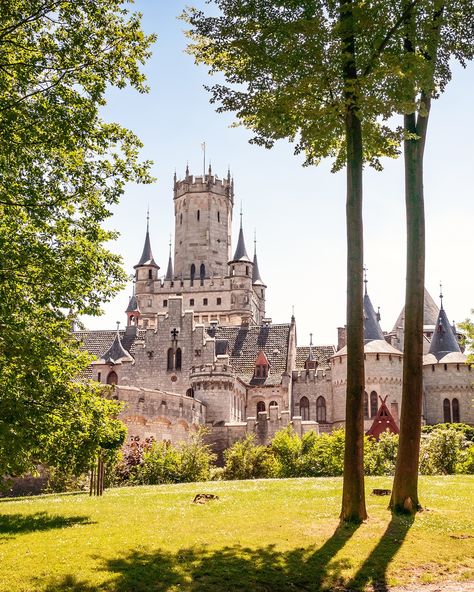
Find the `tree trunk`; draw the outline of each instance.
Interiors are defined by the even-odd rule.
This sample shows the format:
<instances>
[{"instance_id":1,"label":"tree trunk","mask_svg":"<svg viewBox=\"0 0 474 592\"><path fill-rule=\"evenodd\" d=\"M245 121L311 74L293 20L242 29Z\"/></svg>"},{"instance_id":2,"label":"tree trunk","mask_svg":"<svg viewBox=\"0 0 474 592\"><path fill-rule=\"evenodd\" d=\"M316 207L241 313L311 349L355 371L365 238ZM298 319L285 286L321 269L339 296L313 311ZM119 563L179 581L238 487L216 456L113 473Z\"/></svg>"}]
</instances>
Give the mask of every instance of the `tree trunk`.
<instances>
[{"instance_id":1,"label":"tree trunk","mask_svg":"<svg viewBox=\"0 0 474 592\"><path fill-rule=\"evenodd\" d=\"M340 9L341 27L344 57L343 73L346 89L345 93L347 108L345 125L346 129L347 157L347 190L346 213L347 239L347 384L346 397L346 421L342 507L340 517L342 521L361 522L367 518L365 502L363 456L364 431L363 418L363 401L365 385L364 360L363 305L363 234L362 211L362 181L363 159L361 122L359 117L355 87L357 80L355 53L353 12L353 2L341 0Z\"/></svg>"},{"instance_id":2,"label":"tree trunk","mask_svg":"<svg viewBox=\"0 0 474 592\"><path fill-rule=\"evenodd\" d=\"M399 445L393 488L390 506L392 510L413 513L421 508L418 493L418 477L423 391L423 324L424 302L425 246L424 198L423 189L423 157L427 118L418 116L418 122L423 124L417 126L415 113L404 116L405 131L419 135L418 139L405 140L404 145L407 236L407 266L405 306L403 379Z\"/></svg>"}]
</instances>

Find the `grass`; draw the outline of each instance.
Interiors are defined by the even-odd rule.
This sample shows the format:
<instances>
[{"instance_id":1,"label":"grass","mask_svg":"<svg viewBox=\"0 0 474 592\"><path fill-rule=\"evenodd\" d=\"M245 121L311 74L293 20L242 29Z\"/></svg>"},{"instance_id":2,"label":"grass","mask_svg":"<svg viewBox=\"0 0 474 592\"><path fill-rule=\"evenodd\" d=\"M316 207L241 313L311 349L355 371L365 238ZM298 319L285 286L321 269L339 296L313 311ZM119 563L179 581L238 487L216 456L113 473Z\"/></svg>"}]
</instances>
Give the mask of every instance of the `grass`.
<instances>
[{"instance_id":1,"label":"grass","mask_svg":"<svg viewBox=\"0 0 474 592\"><path fill-rule=\"evenodd\" d=\"M91 498L87 495L53 495L0 501L0 591L5 592L90 592L231 591L245 592L345 590L375 589L381 592L394 585L418 585L445 580L457 581L474 579L474 476L421 477L421 498L427 509L412 519L406 516L393 518L386 509L388 498L369 495L373 487L390 488L390 478L367 478L369 521L359 526L337 526L342 482L340 478L217 482L108 490L102 498ZM220 499L204 505L191 504L195 493L216 493Z\"/></svg>"}]
</instances>

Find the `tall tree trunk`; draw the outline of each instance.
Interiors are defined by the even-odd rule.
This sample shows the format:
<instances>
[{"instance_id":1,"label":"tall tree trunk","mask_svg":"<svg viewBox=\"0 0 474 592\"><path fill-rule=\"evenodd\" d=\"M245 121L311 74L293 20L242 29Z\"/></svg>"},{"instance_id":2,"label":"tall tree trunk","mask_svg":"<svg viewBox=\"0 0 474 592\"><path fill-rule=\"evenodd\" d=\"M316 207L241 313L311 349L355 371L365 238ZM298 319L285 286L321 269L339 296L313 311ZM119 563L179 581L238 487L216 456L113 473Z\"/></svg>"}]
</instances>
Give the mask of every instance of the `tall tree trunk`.
<instances>
[{"instance_id":1,"label":"tall tree trunk","mask_svg":"<svg viewBox=\"0 0 474 592\"><path fill-rule=\"evenodd\" d=\"M365 502L363 456L364 431L363 420L363 400L365 384L364 363L363 302L363 246L362 191L363 151L361 123L357 107L357 96L355 88L357 80L357 72L355 56L353 5L351 1L341 0L340 12L344 59L343 72L346 88L345 92L347 108L345 124L346 128L347 158L347 190L346 213L347 237L347 379L346 402L346 421L343 488L342 506L340 518L344 521L359 522L367 518Z\"/></svg>"},{"instance_id":2,"label":"tall tree trunk","mask_svg":"<svg viewBox=\"0 0 474 592\"><path fill-rule=\"evenodd\" d=\"M420 509L418 490L418 474L421 428L423 389L423 323L424 301L425 259L425 229L423 179L423 156L428 116L418 116L418 125L415 113L404 116L405 131L417 135L418 139L407 139L404 143L406 217L407 229L407 263L404 334L404 361L399 446L390 507L394 510L412 513Z\"/></svg>"}]
</instances>

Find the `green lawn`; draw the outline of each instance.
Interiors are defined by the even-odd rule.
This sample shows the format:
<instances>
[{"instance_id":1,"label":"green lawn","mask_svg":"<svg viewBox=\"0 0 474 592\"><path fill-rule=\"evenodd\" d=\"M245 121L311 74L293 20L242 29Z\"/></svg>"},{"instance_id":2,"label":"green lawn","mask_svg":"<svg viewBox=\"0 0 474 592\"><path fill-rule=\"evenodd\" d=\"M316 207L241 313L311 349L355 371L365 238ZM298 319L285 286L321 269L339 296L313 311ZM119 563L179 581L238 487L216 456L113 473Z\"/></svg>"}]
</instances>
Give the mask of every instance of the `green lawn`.
<instances>
[{"instance_id":1,"label":"green lawn","mask_svg":"<svg viewBox=\"0 0 474 592\"><path fill-rule=\"evenodd\" d=\"M337 527L342 481L338 478L216 482L181 485L114 489L106 491L103 498L89 498L87 494L55 495L0 501L0 591L6 591L142 592L149 591L303 591L372 589L374 582L382 592L387 586L474 579L474 476L422 477L421 498L427 509L412 520L406 516L393 519L386 509L388 498L368 495L369 520L358 527ZM216 493L221 499L204 505L193 505L195 493ZM389 478L367 478L367 493L374 487L390 488Z\"/></svg>"}]
</instances>

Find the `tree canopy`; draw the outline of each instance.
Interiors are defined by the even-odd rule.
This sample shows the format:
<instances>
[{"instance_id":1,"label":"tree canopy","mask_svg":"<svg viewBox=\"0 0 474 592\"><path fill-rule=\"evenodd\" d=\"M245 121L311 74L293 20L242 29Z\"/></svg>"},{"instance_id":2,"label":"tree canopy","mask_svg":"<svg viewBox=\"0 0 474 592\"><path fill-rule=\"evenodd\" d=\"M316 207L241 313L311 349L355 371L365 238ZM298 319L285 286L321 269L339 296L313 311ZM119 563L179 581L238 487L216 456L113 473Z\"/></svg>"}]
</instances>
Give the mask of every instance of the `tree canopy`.
<instances>
[{"instance_id":1,"label":"tree canopy","mask_svg":"<svg viewBox=\"0 0 474 592\"><path fill-rule=\"evenodd\" d=\"M139 13L130 12L122 0L4 0L0 28L0 474L18 474L41 461L77 467L87 462L103 439L112 438L110 431L121 431L111 418L118 410L117 405L100 397L98 388L89 383L81 373L90 361L71 335L72 322L82 314L100 315L102 304L119 290L125 280L119 257L108 250L106 243L117 235L104 229L102 224L121 195L127 182L150 182L149 162L139 162L140 141L133 133L116 123L103 121L100 114L108 87L130 85L142 93L147 90L140 68L148 56L155 36L146 36L141 29Z\"/></svg>"}]
</instances>

